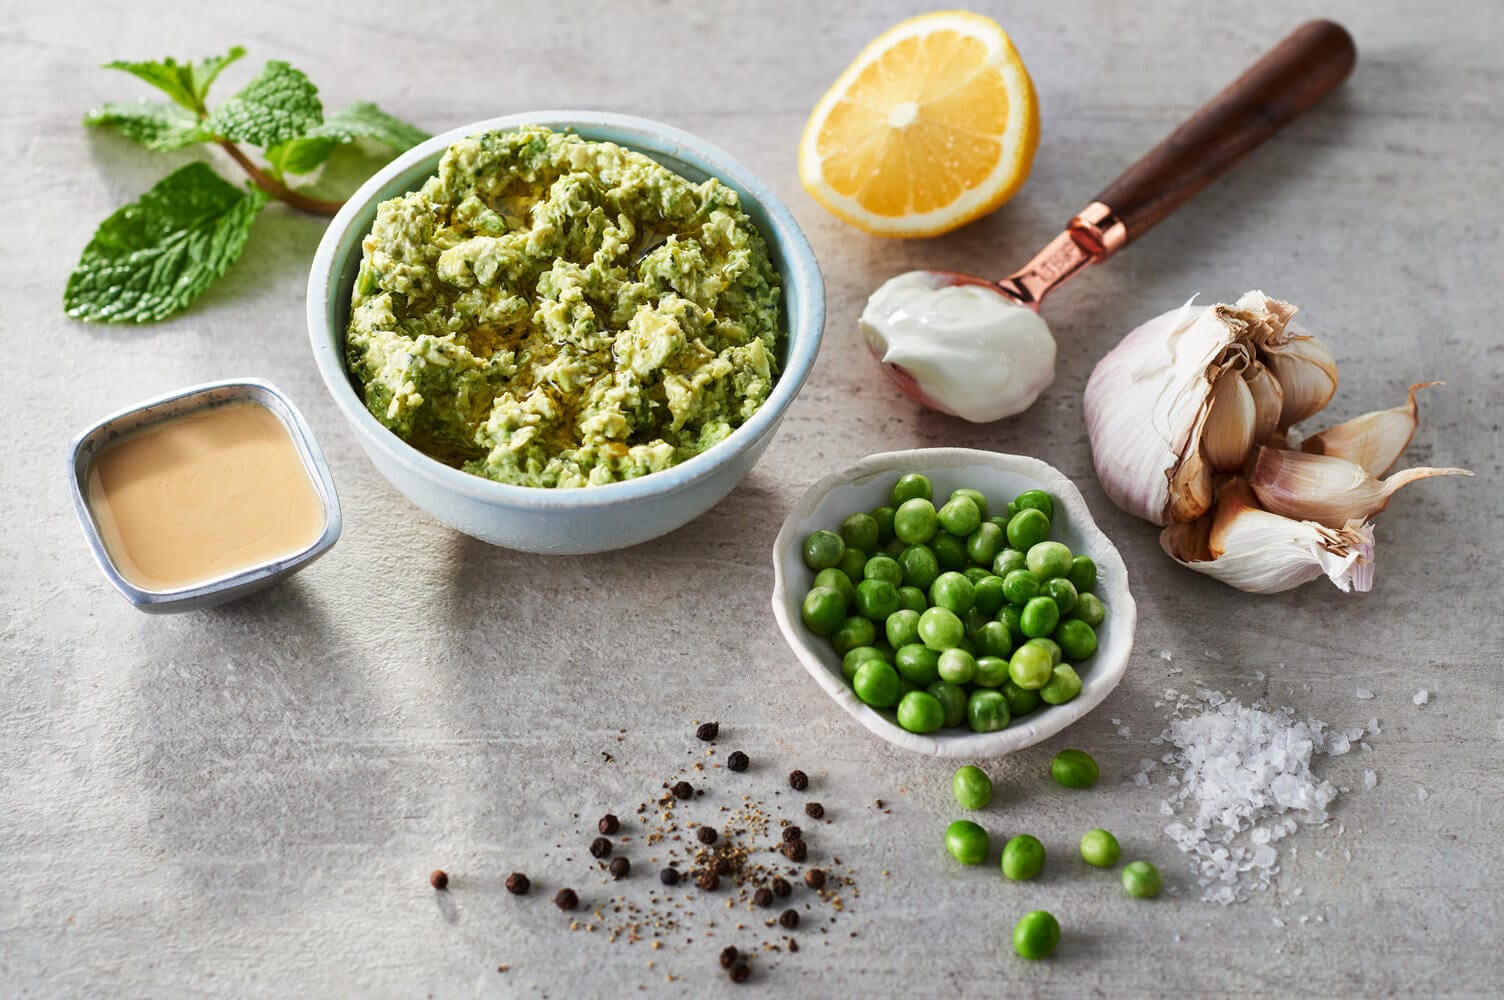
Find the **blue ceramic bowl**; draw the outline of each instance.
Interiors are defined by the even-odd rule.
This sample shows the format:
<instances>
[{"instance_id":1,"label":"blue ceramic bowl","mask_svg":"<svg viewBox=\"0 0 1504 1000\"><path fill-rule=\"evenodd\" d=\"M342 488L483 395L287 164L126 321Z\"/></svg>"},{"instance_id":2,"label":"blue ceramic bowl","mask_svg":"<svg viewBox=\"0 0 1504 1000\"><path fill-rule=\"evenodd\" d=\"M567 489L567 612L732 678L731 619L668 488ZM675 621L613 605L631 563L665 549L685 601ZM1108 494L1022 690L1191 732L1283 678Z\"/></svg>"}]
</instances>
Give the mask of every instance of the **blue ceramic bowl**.
<instances>
[{"instance_id":1,"label":"blue ceramic bowl","mask_svg":"<svg viewBox=\"0 0 1504 1000\"><path fill-rule=\"evenodd\" d=\"M312 350L323 380L364 450L387 480L414 503L445 524L492 544L539 553L576 554L618 549L656 538L685 524L723 499L755 464L814 365L824 325L824 288L813 251L786 207L742 165L718 149L685 132L652 121L606 113L583 111L540 111L480 121L442 134L400 155L372 177L351 197L329 226L315 256L308 284L307 313ZM773 264L783 278L783 310L787 336L779 379L770 396L753 417L718 444L682 464L634 480L580 489L537 489L497 483L454 469L416 450L377 421L366 408L345 364L343 338L363 241L382 201L417 188L433 174L446 147L467 135L531 124L571 130L588 139L611 141L646 154L693 181L715 176L739 193L743 207L767 240Z\"/></svg>"}]
</instances>

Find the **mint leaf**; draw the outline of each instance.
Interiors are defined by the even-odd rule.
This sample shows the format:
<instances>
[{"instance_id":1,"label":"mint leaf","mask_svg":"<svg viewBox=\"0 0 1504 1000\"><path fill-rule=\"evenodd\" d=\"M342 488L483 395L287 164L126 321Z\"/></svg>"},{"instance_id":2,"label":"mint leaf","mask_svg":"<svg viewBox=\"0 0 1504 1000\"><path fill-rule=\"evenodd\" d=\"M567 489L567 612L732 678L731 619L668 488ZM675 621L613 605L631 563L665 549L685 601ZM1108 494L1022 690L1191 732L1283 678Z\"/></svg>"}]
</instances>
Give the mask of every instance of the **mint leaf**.
<instances>
[{"instance_id":1,"label":"mint leaf","mask_svg":"<svg viewBox=\"0 0 1504 1000\"><path fill-rule=\"evenodd\" d=\"M187 307L240 256L256 214L268 199L258 190L240 188L222 179L206 164L198 161L178 169L141 196L139 200L118 210L100 225L69 278L64 295L64 309L70 317L93 322L147 322L160 320Z\"/></svg>"},{"instance_id":2,"label":"mint leaf","mask_svg":"<svg viewBox=\"0 0 1504 1000\"><path fill-rule=\"evenodd\" d=\"M322 122L322 106L317 96L317 89L304 74L282 61L269 61L261 72L239 92L215 109L206 122L206 127L212 132L227 139L267 147L301 136Z\"/></svg>"},{"instance_id":3,"label":"mint leaf","mask_svg":"<svg viewBox=\"0 0 1504 1000\"><path fill-rule=\"evenodd\" d=\"M201 106L211 86L224 68L237 61L245 55L245 49L238 45L232 47L224 56L212 57L200 61L192 70L191 75L193 90Z\"/></svg>"},{"instance_id":4,"label":"mint leaf","mask_svg":"<svg viewBox=\"0 0 1504 1000\"><path fill-rule=\"evenodd\" d=\"M107 103L91 110L84 116L83 123L89 126L112 125L127 137L149 149L160 151L169 151L206 140L208 136L201 128L195 115L179 105L142 99L131 102Z\"/></svg>"},{"instance_id":5,"label":"mint leaf","mask_svg":"<svg viewBox=\"0 0 1504 1000\"><path fill-rule=\"evenodd\" d=\"M196 93L193 77L193 65L180 63L169 57L161 60L139 61L114 61L104 64L105 68L120 70L131 74L167 94L175 103L192 112L202 113L203 105Z\"/></svg>"},{"instance_id":6,"label":"mint leaf","mask_svg":"<svg viewBox=\"0 0 1504 1000\"><path fill-rule=\"evenodd\" d=\"M429 138L429 134L384 112L371 102L356 102L332 114L305 136L279 144L266 150L267 163L280 175L309 173L323 163L337 145L364 139L374 140L401 152Z\"/></svg>"}]
</instances>

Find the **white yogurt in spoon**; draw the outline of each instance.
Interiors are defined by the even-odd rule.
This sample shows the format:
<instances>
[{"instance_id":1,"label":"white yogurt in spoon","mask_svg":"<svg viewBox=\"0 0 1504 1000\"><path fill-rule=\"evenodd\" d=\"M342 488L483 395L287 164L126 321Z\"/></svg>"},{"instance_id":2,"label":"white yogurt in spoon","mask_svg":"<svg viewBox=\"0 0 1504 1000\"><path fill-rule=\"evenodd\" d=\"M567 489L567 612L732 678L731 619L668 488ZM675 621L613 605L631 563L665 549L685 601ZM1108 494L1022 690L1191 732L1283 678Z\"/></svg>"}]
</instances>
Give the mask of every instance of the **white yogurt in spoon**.
<instances>
[{"instance_id":1,"label":"white yogurt in spoon","mask_svg":"<svg viewBox=\"0 0 1504 1000\"><path fill-rule=\"evenodd\" d=\"M890 279L871 296L861 316L861 329L871 349L883 362L901 370L927 399L919 400L972 422L984 423L1021 413L1053 382L1057 347L1048 326L1035 312L1015 304L999 293L977 285L942 285L932 273L915 270Z\"/></svg>"}]
</instances>

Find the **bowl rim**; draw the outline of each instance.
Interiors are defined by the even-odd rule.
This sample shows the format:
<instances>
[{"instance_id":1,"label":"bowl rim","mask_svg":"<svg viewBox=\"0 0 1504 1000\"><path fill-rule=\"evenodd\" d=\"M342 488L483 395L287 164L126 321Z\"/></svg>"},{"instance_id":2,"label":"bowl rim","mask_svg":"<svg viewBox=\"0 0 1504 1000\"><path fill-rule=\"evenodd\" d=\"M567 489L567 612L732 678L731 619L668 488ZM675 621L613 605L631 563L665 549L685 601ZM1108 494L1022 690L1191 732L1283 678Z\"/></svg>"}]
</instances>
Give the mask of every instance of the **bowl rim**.
<instances>
[{"instance_id":1,"label":"bowl rim","mask_svg":"<svg viewBox=\"0 0 1504 1000\"><path fill-rule=\"evenodd\" d=\"M785 518L773 546L774 582L771 605L781 632L802 665L828 695L867 730L890 743L917 753L943 758L982 758L1002 756L1036 744L1062 731L1098 706L1122 680L1131 656L1138 613L1127 583L1127 567L1116 547L1096 523L1080 491L1068 477L1044 461L1028 456L965 448L923 448L872 454L817 481L797 500ZM1100 578L1117 583L1103 598L1127 637L1118 655L1093 660L1090 681L1078 697L1063 705L1045 707L1029 716L1027 721L996 732L938 736L908 732L859 700L851 689L821 661L798 617L790 614L789 581L784 576L780 554L800 544L799 524L812 514L834 489L876 476L899 472L953 469L982 464L1030 479L1046 490L1067 509L1072 525L1091 541L1094 560L1108 571Z\"/></svg>"},{"instance_id":2,"label":"bowl rim","mask_svg":"<svg viewBox=\"0 0 1504 1000\"><path fill-rule=\"evenodd\" d=\"M400 154L365 181L348 199L324 232L311 264L306 299L307 324L316 365L339 410L366 443L442 490L519 509L591 511L664 496L690 487L774 429L811 374L823 335L825 304L823 279L812 247L785 204L745 166L719 148L683 130L653 120L607 112L550 109L510 114L476 121L441 133ZM607 140L651 156L635 139L687 152L710 167L708 173L751 197L767 216L774 231L763 234L785 257L784 284L799 283L802 305L797 323L789 322L785 365L768 398L749 419L716 445L680 464L638 478L578 489L549 489L501 483L455 469L421 452L376 420L352 386L327 318L329 298L338 288L335 254L345 234L390 181L457 141L480 132L517 128L528 124L561 129L581 127L615 133Z\"/></svg>"}]
</instances>

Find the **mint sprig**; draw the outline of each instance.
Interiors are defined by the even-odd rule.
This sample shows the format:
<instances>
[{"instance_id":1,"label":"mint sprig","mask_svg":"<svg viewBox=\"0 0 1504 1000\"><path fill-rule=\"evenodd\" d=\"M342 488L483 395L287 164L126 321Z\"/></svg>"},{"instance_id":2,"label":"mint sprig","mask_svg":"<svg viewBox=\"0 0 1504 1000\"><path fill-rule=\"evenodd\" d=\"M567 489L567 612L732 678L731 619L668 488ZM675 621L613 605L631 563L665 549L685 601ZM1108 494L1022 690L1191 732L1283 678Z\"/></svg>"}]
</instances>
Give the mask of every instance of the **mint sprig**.
<instances>
[{"instance_id":1,"label":"mint sprig","mask_svg":"<svg viewBox=\"0 0 1504 1000\"><path fill-rule=\"evenodd\" d=\"M193 62L172 59L111 62L105 67L124 71L156 88L170 99L106 103L86 113L83 124L111 128L151 151L165 152L205 143L217 144L251 178L248 187L231 184L205 162L192 163L173 172L131 204L120 209L100 225L68 280L63 303L68 316L91 322L153 322L186 308L239 258L257 214L271 198L306 212L332 216L343 203L312 197L286 184L286 177L315 172L339 145L367 139L400 152L428 138L428 134L362 101L325 118L317 89L302 72L281 61L270 61L249 83L212 110L207 103L208 91L223 70L246 54L238 45L224 54ZM262 147L265 165L259 165L239 147L239 143Z\"/></svg>"}]
</instances>

